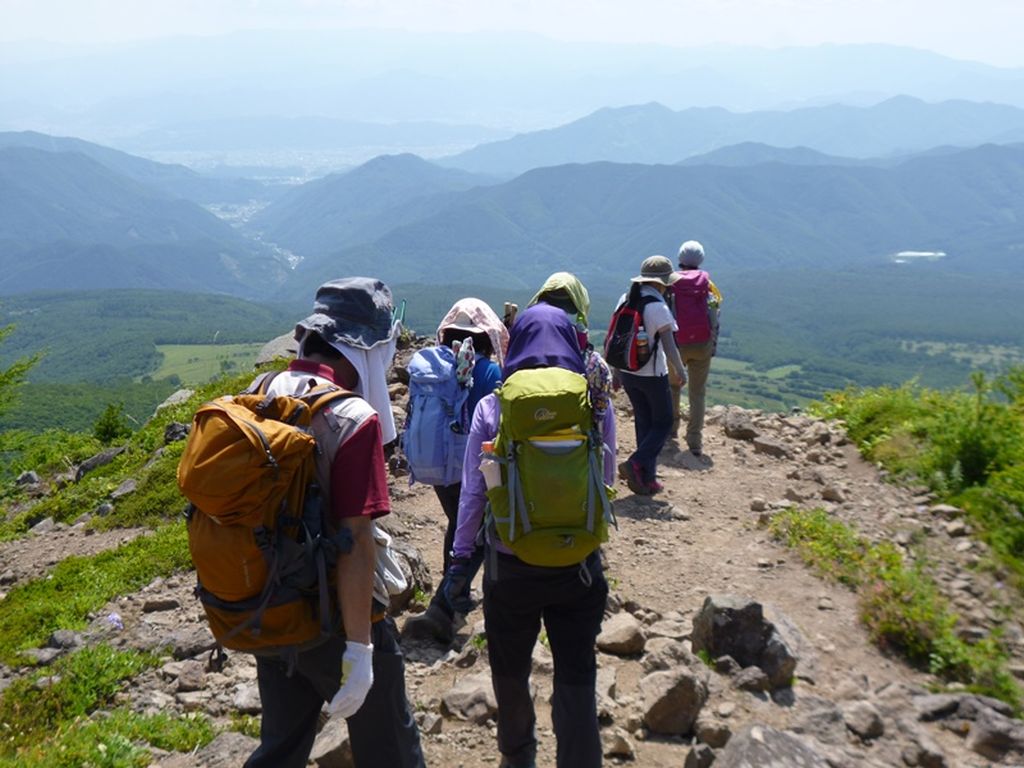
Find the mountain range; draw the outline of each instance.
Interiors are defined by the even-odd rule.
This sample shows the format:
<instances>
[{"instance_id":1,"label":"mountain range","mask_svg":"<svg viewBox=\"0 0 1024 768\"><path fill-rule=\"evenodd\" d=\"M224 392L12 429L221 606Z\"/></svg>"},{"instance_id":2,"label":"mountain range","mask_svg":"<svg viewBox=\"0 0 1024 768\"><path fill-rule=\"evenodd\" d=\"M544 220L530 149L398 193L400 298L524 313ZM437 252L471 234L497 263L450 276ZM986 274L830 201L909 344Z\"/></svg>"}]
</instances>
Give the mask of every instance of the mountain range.
<instances>
[{"instance_id":1,"label":"mountain range","mask_svg":"<svg viewBox=\"0 0 1024 768\"><path fill-rule=\"evenodd\" d=\"M422 216L443 206L452 193L496 183L496 179L455 169L442 168L410 153L392 156L380 156L348 172L332 174L294 188L271 205L256 213L248 223L266 240L284 245L291 251L306 255L330 253L344 246L376 239L402 223Z\"/></svg>"},{"instance_id":2,"label":"mountain range","mask_svg":"<svg viewBox=\"0 0 1024 768\"><path fill-rule=\"evenodd\" d=\"M373 272L392 280L440 285L462 276L461 282L480 282L476 275L487 274L486 282L509 286L534 286L555 269L570 269L599 291L612 291L634 272L641 258L652 253L672 253L682 239L693 237L704 240L716 270L865 267L888 263L897 251L944 251L957 257L958 268L974 272L997 271L1021 272L1020 248L1024 247L1024 147L988 145L973 149L913 158L893 167L763 164L740 167L588 163L536 169L501 184L452 193L417 204L414 215L408 203L381 214L375 201L366 203L381 220L393 219L395 227L375 239L323 254L311 254L296 268L288 295L340 272ZM291 249L300 243L282 240L279 245Z\"/></svg>"},{"instance_id":3,"label":"mountain range","mask_svg":"<svg viewBox=\"0 0 1024 768\"><path fill-rule=\"evenodd\" d=\"M539 167L600 161L671 164L730 145L755 142L783 148L804 147L832 155L865 158L920 152L942 144L968 147L986 143L1024 142L1024 109L998 104L952 101L933 104L903 95L869 107L834 105L789 110L738 113L719 108L692 108L676 111L657 103L600 110L576 121L555 128L521 134L511 138L482 145L442 160L442 164L475 172L512 175Z\"/></svg>"},{"instance_id":4,"label":"mountain range","mask_svg":"<svg viewBox=\"0 0 1024 768\"><path fill-rule=\"evenodd\" d=\"M207 121L307 117L382 123L433 121L521 131L554 126L606 107L657 101L673 108L718 106L741 112L835 103L866 105L903 93L931 101L968 98L1024 106L1024 71L959 60L918 49L885 45L827 45L771 49L699 44L681 30L679 46L572 42L519 33L439 34L367 29L306 31L277 29L151 40L142 43L65 46L7 42L0 50L0 71L19 73L0 80L0 130L32 129L85 137L128 148L141 135L188 140L190 133L179 128Z\"/></svg>"},{"instance_id":5,"label":"mountain range","mask_svg":"<svg viewBox=\"0 0 1024 768\"><path fill-rule=\"evenodd\" d=\"M154 188L169 196L185 198L201 205L213 203L237 203L268 194L267 186L251 179L215 177L200 174L182 165L159 163L125 152L76 138L52 136L32 131L0 132L0 148L10 147L35 149L53 153L76 153L92 159L109 170L134 181Z\"/></svg>"},{"instance_id":6,"label":"mountain range","mask_svg":"<svg viewBox=\"0 0 1024 768\"><path fill-rule=\"evenodd\" d=\"M0 267L0 294L75 287L162 287L298 300L308 295L309 286L344 272L374 273L401 283L535 285L558 267L575 271L596 290L613 292L646 254L671 251L687 236L705 240L717 270L868 266L887 262L899 251L943 251L958 257L959 269L1020 273L1021 223L1024 218L1024 145L987 145L967 150L946 147L914 157L867 162L823 157L811 151L747 146L721 151L730 161L706 155L701 164L653 165L599 162L538 168L506 181L433 164L411 155L378 158L356 169L295 187L256 213L243 228L234 227L199 206L141 178L164 179L181 171L117 153L89 152L114 164L112 168L83 154L9 146L0 150ZM293 269L278 248L291 252ZM134 178L113 169L126 165Z\"/></svg>"},{"instance_id":7,"label":"mountain range","mask_svg":"<svg viewBox=\"0 0 1024 768\"><path fill-rule=\"evenodd\" d=\"M236 230L194 202L168 194L157 185L142 183L81 153L8 146L0 150L0 293L19 293L42 290L124 287L147 287L225 293L246 296L262 295L283 281L286 272L274 251L241 235Z\"/></svg>"}]
</instances>

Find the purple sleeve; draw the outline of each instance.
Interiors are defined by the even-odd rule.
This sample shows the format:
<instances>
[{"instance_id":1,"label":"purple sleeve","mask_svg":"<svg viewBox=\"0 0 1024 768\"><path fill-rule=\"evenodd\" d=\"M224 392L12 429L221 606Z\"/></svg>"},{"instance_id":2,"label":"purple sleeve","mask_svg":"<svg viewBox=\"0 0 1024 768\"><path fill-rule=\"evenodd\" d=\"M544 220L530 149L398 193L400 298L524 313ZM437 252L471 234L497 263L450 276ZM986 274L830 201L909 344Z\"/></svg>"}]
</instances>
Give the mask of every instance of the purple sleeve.
<instances>
[{"instance_id":1,"label":"purple sleeve","mask_svg":"<svg viewBox=\"0 0 1024 768\"><path fill-rule=\"evenodd\" d=\"M601 427L604 446L604 475L606 484L614 487L616 479L617 463L617 448L616 425L614 411L614 405L604 413Z\"/></svg>"},{"instance_id":2,"label":"purple sleeve","mask_svg":"<svg viewBox=\"0 0 1024 768\"><path fill-rule=\"evenodd\" d=\"M481 445L484 441L493 439L497 436L500 413L498 399L491 393L480 400L473 414L463 466L462 483L460 495L457 526L453 546L453 552L456 557L469 557L475 548L477 535L483 523L483 517L487 501L486 488L483 476L479 469Z\"/></svg>"}]
</instances>

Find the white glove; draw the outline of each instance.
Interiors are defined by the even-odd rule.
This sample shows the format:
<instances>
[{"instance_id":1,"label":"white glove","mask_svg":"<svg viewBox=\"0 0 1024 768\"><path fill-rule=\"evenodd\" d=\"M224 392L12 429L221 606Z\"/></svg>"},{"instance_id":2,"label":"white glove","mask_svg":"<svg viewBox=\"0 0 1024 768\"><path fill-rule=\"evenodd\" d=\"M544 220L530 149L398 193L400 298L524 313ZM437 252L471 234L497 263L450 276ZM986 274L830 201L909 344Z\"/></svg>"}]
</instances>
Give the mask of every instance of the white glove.
<instances>
[{"instance_id":1,"label":"white glove","mask_svg":"<svg viewBox=\"0 0 1024 768\"><path fill-rule=\"evenodd\" d=\"M373 645L347 641L343 657L342 670L342 685L328 705L328 711L333 715L338 715L347 718L355 714L362 705L373 683L373 672L372 663Z\"/></svg>"}]
</instances>

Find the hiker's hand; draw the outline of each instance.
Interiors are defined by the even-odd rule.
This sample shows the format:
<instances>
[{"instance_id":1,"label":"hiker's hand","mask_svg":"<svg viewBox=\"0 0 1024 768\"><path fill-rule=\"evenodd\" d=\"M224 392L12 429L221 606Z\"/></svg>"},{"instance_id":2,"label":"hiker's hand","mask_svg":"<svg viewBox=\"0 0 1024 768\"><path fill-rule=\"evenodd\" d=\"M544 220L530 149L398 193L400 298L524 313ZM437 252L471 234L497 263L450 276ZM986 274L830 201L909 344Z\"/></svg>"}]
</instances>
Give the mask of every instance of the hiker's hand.
<instances>
[{"instance_id":1,"label":"hiker's hand","mask_svg":"<svg viewBox=\"0 0 1024 768\"><path fill-rule=\"evenodd\" d=\"M342 685L329 704L328 709L331 714L347 718L355 714L362 705L373 683L373 670L372 663L373 645L357 643L350 640L346 644L342 666Z\"/></svg>"},{"instance_id":2,"label":"hiker's hand","mask_svg":"<svg viewBox=\"0 0 1024 768\"><path fill-rule=\"evenodd\" d=\"M613 392L618 392L622 386L622 382L620 374L619 369L615 368L611 368L611 384Z\"/></svg>"},{"instance_id":3,"label":"hiker's hand","mask_svg":"<svg viewBox=\"0 0 1024 768\"><path fill-rule=\"evenodd\" d=\"M469 613L473 608L472 600L468 596L468 592L470 576L470 563L468 558L456 558L452 559L445 577L444 590L444 596L454 611L463 614Z\"/></svg>"}]
</instances>

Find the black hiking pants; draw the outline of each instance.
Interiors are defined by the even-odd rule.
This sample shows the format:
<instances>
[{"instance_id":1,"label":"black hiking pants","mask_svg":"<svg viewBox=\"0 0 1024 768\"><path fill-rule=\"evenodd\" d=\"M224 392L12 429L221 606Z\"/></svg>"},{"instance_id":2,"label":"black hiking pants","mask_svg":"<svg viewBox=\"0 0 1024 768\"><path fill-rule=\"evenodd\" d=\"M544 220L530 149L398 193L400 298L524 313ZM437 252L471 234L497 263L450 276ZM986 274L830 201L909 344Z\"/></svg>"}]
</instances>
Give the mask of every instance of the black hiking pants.
<instances>
[{"instance_id":1,"label":"black hiking pants","mask_svg":"<svg viewBox=\"0 0 1024 768\"><path fill-rule=\"evenodd\" d=\"M491 554L488 558L484 582L484 609L489 661L498 709L498 748L510 766L533 766L536 752L535 713L529 685L533 650L543 621L553 658L554 686L552 701L552 720L557 743L557 768L597 768L603 761L596 707L596 638L600 630L609 590L597 551L582 564L568 567L547 568L528 565L510 555L497 554L496 573L491 573Z\"/></svg>"},{"instance_id":2,"label":"black hiking pants","mask_svg":"<svg viewBox=\"0 0 1024 768\"><path fill-rule=\"evenodd\" d=\"M455 611L445 596L445 580L450 563L458 519L458 511L461 486L461 482L445 486L433 486L447 519L444 541L443 563L445 575L437 587L431 601L441 609L449 619L453 619ZM470 559L469 574L462 596L468 599L470 596L472 583L483 560L483 547L478 545Z\"/></svg>"},{"instance_id":3,"label":"black hiking pants","mask_svg":"<svg viewBox=\"0 0 1024 768\"><path fill-rule=\"evenodd\" d=\"M257 657L257 674L262 707L260 745L245 763L245 768L305 768L317 733L318 718L323 704L331 699L339 688L344 640L338 637L298 655L294 671L289 677L286 663L282 659ZM417 726L405 694L404 663L393 618L388 617L372 624L374 682L362 706L346 721L356 768L424 768Z\"/></svg>"}]
</instances>

